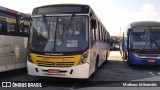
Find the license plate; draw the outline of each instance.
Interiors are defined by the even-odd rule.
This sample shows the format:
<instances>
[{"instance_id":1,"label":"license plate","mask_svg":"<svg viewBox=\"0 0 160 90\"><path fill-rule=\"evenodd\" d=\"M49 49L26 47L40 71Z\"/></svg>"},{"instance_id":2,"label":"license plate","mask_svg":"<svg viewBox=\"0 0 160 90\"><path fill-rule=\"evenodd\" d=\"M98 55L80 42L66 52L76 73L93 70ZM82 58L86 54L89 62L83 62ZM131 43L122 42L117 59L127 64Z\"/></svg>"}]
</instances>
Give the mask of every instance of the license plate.
<instances>
[{"instance_id":1,"label":"license plate","mask_svg":"<svg viewBox=\"0 0 160 90\"><path fill-rule=\"evenodd\" d=\"M156 61L154 60L148 60L148 62L153 63Z\"/></svg>"},{"instance_id":2,"label":"license plate","mask_svg":"<svg viewBox=\"0 0 160 90\"><path fill-rule=\"evenodd\" d=\"M57 69L50 69L49 68L48 73L59 73L59 70Z\"/></svg>"}]
</instances>

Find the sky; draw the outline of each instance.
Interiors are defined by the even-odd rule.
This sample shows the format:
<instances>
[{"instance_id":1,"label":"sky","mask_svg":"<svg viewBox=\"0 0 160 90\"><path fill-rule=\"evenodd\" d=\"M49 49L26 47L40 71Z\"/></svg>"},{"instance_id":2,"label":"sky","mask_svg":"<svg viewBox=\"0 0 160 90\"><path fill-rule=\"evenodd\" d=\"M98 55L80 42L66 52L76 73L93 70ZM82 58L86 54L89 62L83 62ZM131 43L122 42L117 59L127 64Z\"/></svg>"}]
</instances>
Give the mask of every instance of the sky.
<instances>
[{"instance_id":1,"label":"sky","mask_svg":"<svg viewBox=\"0 0 160 90\"><path fill-rule=\"evenodd\" d=\"M82 4L86 4L90 5L102 22L109 32L111 36L119 36L122 32L123 31L119 29L121 29L129 23L131 22L138 21L148 21L146 20L153 21L160 21L160 0L0 0L0 6L6 7L11 9L25 13L32 13L33 8L44 5L52 4L71 3Z\"/></svg>"}]
</instances>

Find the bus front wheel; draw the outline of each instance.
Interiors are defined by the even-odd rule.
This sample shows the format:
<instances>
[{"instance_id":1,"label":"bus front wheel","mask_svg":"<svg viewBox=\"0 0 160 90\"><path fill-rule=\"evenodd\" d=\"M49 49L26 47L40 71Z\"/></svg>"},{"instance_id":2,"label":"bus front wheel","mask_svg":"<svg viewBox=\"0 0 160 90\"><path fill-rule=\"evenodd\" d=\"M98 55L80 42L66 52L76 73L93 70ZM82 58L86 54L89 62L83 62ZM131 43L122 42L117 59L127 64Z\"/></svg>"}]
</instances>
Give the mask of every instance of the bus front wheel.
<instances>
[{"instance_id":1,"label":"bus front wheel","mask_svg":"<svg viewBox=\"0 0 160 90\"><path fill-rule=\"evenodd\" d=\"M134 65L130 63L129 58L127 61L127 65L131 67Z\"/></svg>"}]
</instances>

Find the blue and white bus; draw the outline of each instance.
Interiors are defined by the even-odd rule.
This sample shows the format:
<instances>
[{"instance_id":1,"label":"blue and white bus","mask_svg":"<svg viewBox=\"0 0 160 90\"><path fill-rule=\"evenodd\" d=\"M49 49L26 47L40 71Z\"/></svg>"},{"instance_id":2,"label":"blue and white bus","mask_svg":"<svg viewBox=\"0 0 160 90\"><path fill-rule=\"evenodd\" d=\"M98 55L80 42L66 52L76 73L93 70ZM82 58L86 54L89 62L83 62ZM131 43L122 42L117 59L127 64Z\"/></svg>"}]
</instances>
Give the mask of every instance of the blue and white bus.
<instances>
[{"instance_id":1,"label":"blue and white bus","mask_svg":"<svg viewBox=\"0 0 160 90\"><path fill-rule=\"evenodd\" d=\"M141 21L137 22L133 22L129 24L125 30L126 31L125 34L126 36L123 37L123 41L124 43L122 44L123 48L123 52L122 57L127 59L127 61L128 65L139 64L147 64L160 65L160 22L150 21ZM127 46L126 47L125 41L127 42Z\"/></svg>"}]
</instances>

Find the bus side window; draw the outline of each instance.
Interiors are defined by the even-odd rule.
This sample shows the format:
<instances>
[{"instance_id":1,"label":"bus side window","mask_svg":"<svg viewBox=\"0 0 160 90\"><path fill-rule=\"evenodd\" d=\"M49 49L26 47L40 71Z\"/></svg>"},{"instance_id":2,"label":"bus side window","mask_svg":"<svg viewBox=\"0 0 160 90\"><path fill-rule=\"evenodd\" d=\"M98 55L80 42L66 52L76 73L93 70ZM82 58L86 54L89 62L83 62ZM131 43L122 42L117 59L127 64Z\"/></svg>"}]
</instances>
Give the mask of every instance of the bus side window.
<instances>
[{"instance_id":1,"label":"bus side window","mask_svg":"<svg viewBox=\"0 0 160 90\"><path fill-rule=\"evenodd\" d=\"M92 31L92 38L94 41L96 37L95 34L95 29L90 30Z\"/></svg>"},{"instance_id":2,"label":"bus side window","mask_svg":"<svg viewBox=\"0 0 160 90\"><path fill-rule=\"evenodd\" d=\"M3 26L1 21L0 24L0 33L3 29Z\"/></svg>"},{"instance_id":3,"label":"bus side window","mask_svg":"<svg viewBox=\"0 0 160 90\"><path fill-rule=\"evenodd\" d=\"M0 35L2 35L6 34L6 31L4 26L6 26L3 24L5 23L0 21Z\"/></svg>"},{"instance_id":4,"label":"bus side window","mask_svg":"<svg viewBox=\"0 0 160 90\"><path fill-rule=\"evenodd\" d=\"M5 35L6 33L6 24L5 26L6 22L6 18L0 17L0 35ZM1 12L0 11L0 16L5 16L5 14Z\"/></svg>"},{"instance_id":5,"label":"bus side window","mask_svg":"<svg viewBox=\"0 0 160 90\"><path fill-rule=\"evenodd\" d=\"M91 22L91 29L92 35L91 35L93 40L96 40L96 32L97 26L96 28L97 22L95 19L92 19Z\"/></svg>"},{"instance_id":6,"label":"bus side window","mask_svg":"<svg viewBox=\"0 0 160 90\"><path fill-rule=\"evenodd\" d=\"M96 35L96 40L99 41L99 22L97 22Z\"/></svg>"},{"instance_id":7,"label":"bus side window","mask_svg":"<svg viewBox=\"0 0 160 90\"><path fill-rule=\"evenodd\" d=\"M15 35L16 31L16 25L12 23L8 23L7 26L7 34L10 35Z\"/></svg>"},{"instance_id":8,"label":"bus side window","mask_svg":"<svg viewBox=\"0 0 160 90\"><path fill-rule=\"evenodd\" d=\"M110 36L108 32L107 33L107 43L110 43Z\"/></svg>"},{"instance_id":9,"label":"bus side window","mask_svg":"<svg viewBox=\"0 0 160 90\"><path fill-rule=\"evenodd\" d=\"M17 35L16 28L17 21L16 16L10 15L11 14L6 14L6 19L7 23L6 21L7 29L7 35L9 35L13 36Z\"/></svg>"}]
</instances>

